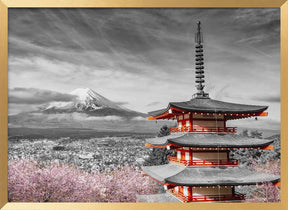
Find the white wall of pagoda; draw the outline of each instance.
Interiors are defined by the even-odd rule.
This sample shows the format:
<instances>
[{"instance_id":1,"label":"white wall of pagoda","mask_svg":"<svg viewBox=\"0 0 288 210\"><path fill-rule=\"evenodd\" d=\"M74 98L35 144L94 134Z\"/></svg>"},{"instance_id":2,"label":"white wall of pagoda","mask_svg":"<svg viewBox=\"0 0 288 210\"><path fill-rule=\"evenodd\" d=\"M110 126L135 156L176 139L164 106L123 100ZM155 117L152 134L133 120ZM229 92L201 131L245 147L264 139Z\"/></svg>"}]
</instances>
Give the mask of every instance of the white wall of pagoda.
<instances>
[{"instance_id":1,"label":"white wall of pagoda","mask_svg":"<svg viewBox=\"0 0 288 210\"><path fill-rule=\"evenodd\" d=\"M168 187L169 188L168 189L172 189L174 193L179 194L188 198L191 198L192 196L192 187L188 186L176 186L172 187ZM166 188L164 189L167 189L167 187Z\"/></svg>"},{"instance_id":2,"label":"white wall of pagoda","mask_svg":"<svg viewBox=\"0 0 288 210\"><path fill-rule=\"evenodd\" d=\"M212 186L214 187L193 187L192 190L192 195L195 196L201 196L218 195L233 195L233 187L231 186L222 186L220 187L216 186Z\"/></svg>"},{"instance_id":3,"label":"white wall of pagoda","mask_svg":"<svg viewBox=\"0 0 288 210\"><path fill-rule=\"evenodd\" d=\"M227 160L228 158L227 152L193 152L192 155L193 160Z\"/></svg>"},{"instance_id":4,"label":"white wall of pagoda","mask_svg":"<svg viewBox=\"0 0 288 210\"><path fill-rule=\"evenodd\" d=\"M201 113L193 114L185 113L187 114L178 115L177 118L177 127L180 129L186 127L187 129L187 127L191 128L192 127L196 129L203 128L225 128L226 126L226 121L224 117L224 115L213 114L205 114Z\"/></svg>"},{"instance_id":5,"label":"white wall of pagoda","mask_svg":"<svg viewBox=\"0 0 288 210\"><path fill-rule=\"evenodd\" d=\"M210 114L206 113L199 113L195 114L192 114L192 118L195 119L204 119L219 120L224 120L224 115L222 114L208 113Z\"/></svg>"},{"instance_id":6,"label":"white wall of pagoda","mask_svg":"<svg viewBox=\"0 0 288 210\"><path fill-rule=\"evenodd\" d=\"M187 147L184 147L180 149L176 149L176 155L177 159L182 160L220 160L227 160L229 159L227 151L221 151L205 152L207 151L196 152L191 150Z\"/></svg>"},{"instance_id":7,"label":"white wall of pagoda","mask_svg":"<svg viewBox=\"0 0 288 210\"><path fill-rule=\"evenodd\" d=\"M225 126L225 122L223 121L216 121L204 120L206 121L200 120L195 120L192 122L193 124L194 129L195 127L198 128L196 127L212 128L224 128Z\"/></svg>"},{"instance_id":8,"label":"white wall of pagoda","mask_svg":"<svg viewBox=\"0 0 288 210\"><path fill-rule=\"evenodd\" d=\"M192 186L182 186L165 185L165 190L179 198L181 201L186 202L191 202L212 201L235 200L239 200L240 197L236 195L235 194L234 186L204 186L200 187Z\"/></svg>"}]
</instances>

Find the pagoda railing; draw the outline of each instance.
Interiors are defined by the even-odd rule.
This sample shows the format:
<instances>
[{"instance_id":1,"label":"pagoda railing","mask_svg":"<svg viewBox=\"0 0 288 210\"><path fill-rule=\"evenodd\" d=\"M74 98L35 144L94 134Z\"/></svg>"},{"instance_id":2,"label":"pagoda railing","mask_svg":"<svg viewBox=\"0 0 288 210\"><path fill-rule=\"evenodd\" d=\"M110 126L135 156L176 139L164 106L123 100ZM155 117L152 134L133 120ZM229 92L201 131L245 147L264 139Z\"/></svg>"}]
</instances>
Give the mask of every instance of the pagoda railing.
<instances>
[{"instance_id":1,"label":"pagoda railing","mask_svg":"<svg viewBox=\"0 0 288 210\"><path fill-rule=\"evenodd\" d=\"M181 126L183 127L178 127L170 128L170 132L172 133L183 132L200 132L198 133L207 132L226 133L235 133L236 131L236 127L228 127L208 128L197 126L192 128L188 126Z\"/></svg>"},{"instance_id":2,"label":"pagoda railing","mask_svg":"<svg viewBox=\"0 0 288 210\"><path fill-rule=\"evenodd\" d=\"M234 193L234 195L202 195L184 196L183 194L172 189L170 189L166 191L168 192L183 202L204 202L221 201L238 200L245 200L245 195L238 193Z\"/></svg>"},{"instance_id":3,"label":"pagoda railing","mask_svg":"<svg viewBox=\"0 0 288 210\"><path fill-rule=\"evenodd\" d=\"M216 201L220 201L237 200L245 200L245 196L244 195L239 193L235 193L234 195L193 195L192 198L192 202L203 202Z\"/></svg>"},{"instance_id":4,"label":"pagoda railing","mask_svg":"<svg viewBox=\"0 0 288 210\"><path fill-rule=\"evenodd\" d=\"M193 195L192 200L192 202L215 201L222 201L241 200L245 200L245 196L244 195L239 193L235 193L234 195Z\"/></svg>"},{"instance_id":5,"label":"pagoda railing","mask_svg":"<svg viewBox=\"0 0 288 210\"><path fill-rule=\"evenodd\" d=\"M216 159L214 160L188 160L178 159L177 157L169 156L168 157L169 161L172 162L180 164L186 166L192 166L190 167L199 166L207 166L212 165L210 166L221 165L226 165L237 166L239 161L237 159L221 160Z\"/></svg>"},{"instance_id":6,"label":"pagoda railing","mask_svg":"<svg viewBox=\"0 0 288 210\"><path fill-rule=\"evenodd\" d=\"M172 189L168 189L167 192L168 192L174 196L176 197L183 202L191 202L191 196L184 196L183 194L176 191Z\"/></svg>"}]
</instances>

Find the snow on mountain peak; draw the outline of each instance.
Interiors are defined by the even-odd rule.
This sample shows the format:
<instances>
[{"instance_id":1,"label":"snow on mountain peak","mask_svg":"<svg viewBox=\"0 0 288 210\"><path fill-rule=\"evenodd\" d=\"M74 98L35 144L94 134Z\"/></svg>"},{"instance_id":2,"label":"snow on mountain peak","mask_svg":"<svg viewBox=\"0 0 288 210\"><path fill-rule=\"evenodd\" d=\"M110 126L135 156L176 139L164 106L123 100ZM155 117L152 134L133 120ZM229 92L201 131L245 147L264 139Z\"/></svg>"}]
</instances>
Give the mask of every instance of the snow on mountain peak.
<instances>
[{"instance_id":1,"label":"snow on mountain peak","mask_svg":"<svg viewBox=\"0 0 288 210\"><path fill-rule=\"evenodd\" d=\"M94 109L97 109L102 107L106 107L118 109L124 109L113 102L101 95L89 88L78 88L69 93L72 95L75 95L79 105L79 103L80 103L86 106L90 107Z\"/></svg>"},{"instance_id":2,"label":"snow on mountain peak","mask_svg":"<svg viewBox=\"0 0 288 210\"><path fill-rule=\"evenodd\" d=\"M78 88L70 92L71 95L73 95L77 96L77 99L83 101L85 101L87 97L90 97L90 95L96 95L92 93L95 92L89 88Z\"/></svg>"},{"instance_id":3,"label":"snow on mountain peak","mask_svg":"<svg viewBox=\"0 0 288 210\"><path fill-rule=\"evenodd\" d=\"M72 111L91 111L98 110L104 108L110 108L118 110L122 110L131 111L126 108L119 105L116 104L118 103L113 102L101 95L89 88L78 88L68 93L75 96L75 98L73 101L61 102L52 102L41 107L41 109L47 111L52 110L67 111L71 112Z\"/></svg>"}]
</instances>

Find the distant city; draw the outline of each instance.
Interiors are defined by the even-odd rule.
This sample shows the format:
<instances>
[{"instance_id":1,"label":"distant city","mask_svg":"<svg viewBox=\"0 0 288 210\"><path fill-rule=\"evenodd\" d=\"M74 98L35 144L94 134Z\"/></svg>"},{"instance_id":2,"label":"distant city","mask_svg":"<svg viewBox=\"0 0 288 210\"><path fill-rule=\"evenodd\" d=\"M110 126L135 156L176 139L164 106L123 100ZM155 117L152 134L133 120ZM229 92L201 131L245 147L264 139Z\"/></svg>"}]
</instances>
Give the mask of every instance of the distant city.
<instances>
[{"instance_id":1,"label":"distant city","mask_svg":"<svg viewBox=\"0 0 288 210\"><path fill-rule=\"evenodd\" d=\"M105 137L101 138L79 139L81 140L71 139L68 137L55 140L47 139L22 139L9 141L9 148L8 150L9 158L18 159L32 159L43 162L57 161L61 163L75 164L74 165L89 172L93 172L97 171L104 172L102 171L110 172L114 167L121 166L126 164L138 167L142 165L144 161L144 159L148 157L149 152L151 149L144 146L145 142L145 137Z\"/></svg>"}]
</instances>

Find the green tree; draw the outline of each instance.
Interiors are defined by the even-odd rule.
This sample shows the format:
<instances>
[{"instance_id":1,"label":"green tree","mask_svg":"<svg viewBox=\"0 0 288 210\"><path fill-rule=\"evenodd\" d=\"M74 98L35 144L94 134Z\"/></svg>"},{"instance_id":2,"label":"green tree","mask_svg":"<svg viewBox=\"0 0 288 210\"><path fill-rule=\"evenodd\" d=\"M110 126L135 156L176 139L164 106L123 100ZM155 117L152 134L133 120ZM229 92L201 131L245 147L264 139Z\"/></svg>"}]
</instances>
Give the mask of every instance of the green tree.
<instances>
[{"instance_id":1,"label":"green tree","mask_svg":"<svg viewBox=\"0 0 288 210\"><path fill-rule=\"evenodd\" d=\"M143 165L146 166L169 164L168 156L175 156L175 151L173 150L168 150L165 148L153 148L149 155L149 156L145 161ZM157 136L160 137L166 136L170 135L170 130L168 126L167 125L163 125L160 130Z\"/></svg>"},{"instance_id":2,"label":"green tree","mask_svg":"<svg viewBox=\"0 0 288 210\"><path fill-rule=\"evenodd\" d=\"M170 135L170 130L167 125L163 125L160 130L157 136L160 137L166 136Z\"/></svg>"},{"instance_id":3,"label":"green tree","mask_svg":"<svg viewBox=\"0 0 288 210\"><path fill-rule=\"evenodd\" d=\"M262 139L262 132L260 132L256 130L255 131L251 131L250 134L251 138L255 138Z\"/></svg>"},{"instance_id":4,"label":"green tree","mask_svg":"<svg viewBox=\"0 0 288 210\"><path fill-rule=\"evenodd\" d=\"M241 134L243 137L249 137L248 132L248 130L246 129L244 129Z\"/></svg>"}]
</instances>

